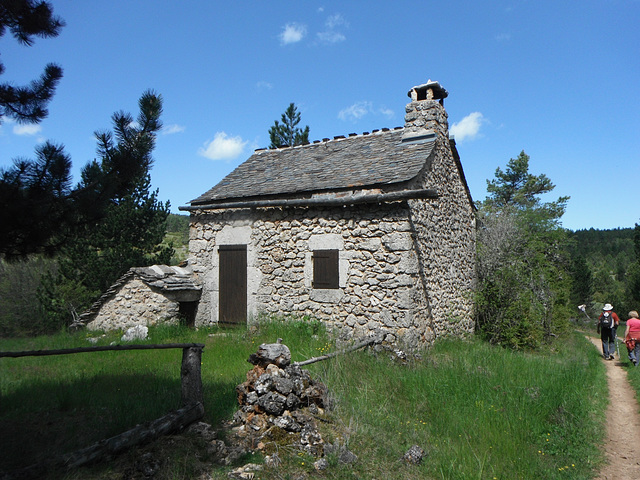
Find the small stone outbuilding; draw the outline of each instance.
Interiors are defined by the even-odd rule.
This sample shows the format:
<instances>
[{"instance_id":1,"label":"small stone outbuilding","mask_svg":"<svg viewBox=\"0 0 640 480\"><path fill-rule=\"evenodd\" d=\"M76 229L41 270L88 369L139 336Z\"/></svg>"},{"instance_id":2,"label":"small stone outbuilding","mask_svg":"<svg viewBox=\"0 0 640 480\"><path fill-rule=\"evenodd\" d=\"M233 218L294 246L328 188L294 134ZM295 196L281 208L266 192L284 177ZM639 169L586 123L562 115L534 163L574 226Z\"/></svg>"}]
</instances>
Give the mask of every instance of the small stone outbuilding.
<instances>
[{"instance_id":1,"label":"small stone outbuilding","mask_svg":"<svg viewBox=\"0 0 640 480\"><path fill-rule=\"evenodd\" d=\"M448 93L438 82L429 82L410 89L404 126L320 140L308 145L258 151L207 192L180 209L191 212L189 265L202 281L202 291L195 320L196 325L251 323L260 313L317 318L345 338L361 337L383 330L387 341L414 346L424 345L445 334L461 335L473 331L471 295L475 268L475 221L474 208L454 140L449 137L447 115L443 105Z\"/></svg>"},{"instance_id":2,"label":"small stone outbuilding","mask_svg":"<svg viewBox=\"0 0 640 480\"><path fill-rule=\"evenodd\" d=\"M155 265L150 267L133 267L124 275L86 312L79 317L79 325L85 325L90 330L124 330L138 325L150 326L162 323L174 323L179 321L194 326L201 287L197 278L191 269L175 266Z\"/></svg>"}]
</instances>

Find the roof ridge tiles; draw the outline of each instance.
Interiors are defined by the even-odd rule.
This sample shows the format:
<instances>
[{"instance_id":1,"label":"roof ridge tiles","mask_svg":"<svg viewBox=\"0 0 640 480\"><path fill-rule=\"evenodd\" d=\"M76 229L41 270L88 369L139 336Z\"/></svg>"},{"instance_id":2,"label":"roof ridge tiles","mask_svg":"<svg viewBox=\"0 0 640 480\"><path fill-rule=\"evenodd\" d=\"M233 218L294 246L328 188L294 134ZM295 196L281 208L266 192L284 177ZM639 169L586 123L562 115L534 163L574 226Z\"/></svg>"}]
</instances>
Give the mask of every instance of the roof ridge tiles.
<instances>
[{"instance_id":1,"label":"roof ridge tiles","mask_svg":"<svg viewBox=\"0 0 640 480\"><path fill-rule=\"evenodd\" d=\"M404 130L404 126L391 127L383 127L379 129L375 129L370 132L366 131L360 134L356 133L350 133L347 135L336 135L332 138L326 137L314 140L306 144L290 146L286 146L275 148L271 148L263 147L255 149L254 153L270 152L276 150L286 150L294 148L302 148L317 144L357 138L367 136L374 134L381 134L393 131Z\"/></svg>"}]
</instances>

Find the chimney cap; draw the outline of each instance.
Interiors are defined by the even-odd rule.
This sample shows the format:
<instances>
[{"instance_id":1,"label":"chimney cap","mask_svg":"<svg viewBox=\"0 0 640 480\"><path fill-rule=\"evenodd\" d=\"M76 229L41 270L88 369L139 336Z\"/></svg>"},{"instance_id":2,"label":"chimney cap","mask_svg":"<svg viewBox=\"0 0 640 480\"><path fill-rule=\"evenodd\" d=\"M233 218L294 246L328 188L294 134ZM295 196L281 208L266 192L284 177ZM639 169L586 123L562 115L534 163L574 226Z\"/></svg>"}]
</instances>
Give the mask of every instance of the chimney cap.
<instances>
[{"instance_id":1,"label":"chimney cap","mask_svg":"<svg viewBox=\"0 0 640 480\"><path fill-rule=\"evenodd\" d=\"M447 97L448 93L446 89L442 87L438 81L433 81L429 79L427 83L415 86L408 92L408 96L414 101L424 100L429 99L437 100L441 100ZM430 97L428 93L430 89L432 93Z\"/></svg>"}]
</instances>

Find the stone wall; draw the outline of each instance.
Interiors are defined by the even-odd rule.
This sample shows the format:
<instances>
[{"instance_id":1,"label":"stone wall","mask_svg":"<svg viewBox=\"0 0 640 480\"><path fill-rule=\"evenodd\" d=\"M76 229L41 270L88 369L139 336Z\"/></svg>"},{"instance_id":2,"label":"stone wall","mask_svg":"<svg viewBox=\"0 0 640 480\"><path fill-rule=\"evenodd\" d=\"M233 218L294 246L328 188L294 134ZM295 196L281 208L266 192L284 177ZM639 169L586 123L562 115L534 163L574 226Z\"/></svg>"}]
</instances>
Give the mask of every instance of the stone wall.
<instances>
[{"instance_id":1,"label":"stone wall","mask_svg":"<svg viewBox=\"0 0 640 480\"><path fill-rule=\"evenodd\" d=\"M425 174L425 184L432 186L437 184L442 202L411 201L411 221L415 230L421 265L425 272L423 277L433 318L438 320L434 324L436 337L446 334L458 335L473 332L474 325L472 318L473 301L472 297L475 278L475 216L467 197L466 191L456 172L456 167L452 157L445 156L447 149L439 144L438 149L444 151L433 161L445 165L435 165L433 170Z\"/></svg>"},{"instance_id":2,"label":"stone wall","mask_svg":"<svg viewBox=\"0 0 640 480\"><path fill-rule=\"evenodd\" d=\"M168 322L173 323L178 321L179 303L170 300L165 296L155 291L141 280L134 276L127 279L123 284L116 287L114 292L101 306L94 319L86 324L88 329L105 331L114 330L124 330L137 325L151 326L161 322Z\"/></svg>"},{"instance_id":3,"label":"stone wall","mask_svg":"<svg viewBox=\"0 0 640 480\"><path fill-rule=\"evenodd\" d=\"M475 280L476 223L472 200L464 182L464 174L458 159L454 158L448 131L448 113L438 101L413 101L406 105L405 129L412 131L428 129L437 133L436 145L418 182L416 188L436 188L440 197L438 202L418 200L410 201L412 222L421 265L425 272L422 276L428 296L436 336L448 334L459 336L474 331L472 316L473 302L472 296Z\"/></svg>"},{"instance_id":4,"label":"stone wall","mask_svg":"<svg viewBox=\"0 0 640 480\"><path fill-rule=\"evenodd\" d=\"M260 313L306 315L325 321L329 327L346 338L366 336L369 332L380 329L387 333L387 341L415 346L431 342L435 334L430 298L438 302L442 296L449 302L454 287L462 282L450 281L443 283L441 278L428 280L421 277L449 269L454 252L444 251L431 258L425 268L419 265L412 213L405 201L374 206L358 206L321 209L267 209L224 211L201 216L192 226L190 247L192 268L205 279L196 325L217 323L217 247L221 242L246 244L249 270L248 309L250 319ZM311 284L312 250L323 248L338 248L340 267L340 288L334 290L314 289ZM437 322L448 321L448 308L435 308ZM460 249L452 240L441 245L445 248ZM440 240L440 234L426 242L433 246ZM463 304L453 311L459 316L467 305ZM426 296L424 286L435 289ZM418 203L425 204L435 201L425 200ZM467 241L462 235L458 240ZM444 331L450 328L437 328Z\"/></svg>"}]
</instances>

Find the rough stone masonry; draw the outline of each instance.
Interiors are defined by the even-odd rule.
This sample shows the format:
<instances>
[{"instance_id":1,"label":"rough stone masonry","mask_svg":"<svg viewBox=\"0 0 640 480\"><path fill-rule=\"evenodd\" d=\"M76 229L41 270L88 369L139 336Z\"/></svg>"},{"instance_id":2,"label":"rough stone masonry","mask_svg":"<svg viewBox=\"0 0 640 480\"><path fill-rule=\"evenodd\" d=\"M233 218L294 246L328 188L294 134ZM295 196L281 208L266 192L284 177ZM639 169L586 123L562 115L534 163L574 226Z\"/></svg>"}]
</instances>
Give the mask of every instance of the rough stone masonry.
<instances>
[{"instance_id":1,"label":"rough stone masonry","mask_svg":"<svg viewBox=\"0 0 640 480\"><path fill-rule=\"evenodd\" d=\"M327 402L327 386L313 380L307 371L291 364L291 355L287 346L281 343L260 345L258 352L251 355L248 361L255 366L247 374L247 380L236 387L240 407L234 416L235 427L233 432L251 449L257 449L269 454L276 453L281 446L290 445L320 458L323 454L324 441L318 431L316 417L322 414Z\"/></svg>"}]
</instances>

